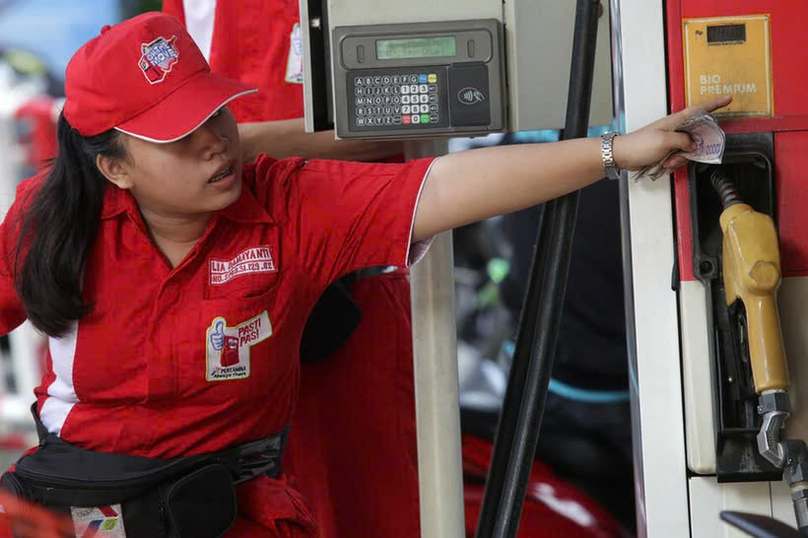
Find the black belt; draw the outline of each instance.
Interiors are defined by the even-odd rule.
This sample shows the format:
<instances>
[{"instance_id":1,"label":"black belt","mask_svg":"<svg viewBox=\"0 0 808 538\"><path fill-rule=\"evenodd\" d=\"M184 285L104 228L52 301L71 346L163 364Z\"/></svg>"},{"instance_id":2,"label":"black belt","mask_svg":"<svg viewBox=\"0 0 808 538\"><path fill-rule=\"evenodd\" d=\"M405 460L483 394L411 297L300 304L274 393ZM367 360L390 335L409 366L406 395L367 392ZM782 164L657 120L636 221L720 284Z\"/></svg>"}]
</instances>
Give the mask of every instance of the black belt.
<instances>
[{"instance_id":1,"label":"black belt","mask_svg":"<svg viewBox=\"0 0 808 538\"><path fill-rule=\"evenodd\" d=\"M15 465L15 471L4 473L1 483L3 487L24 498L67 513L71 513L71 507L93 507L121 504L126 530L137 530L135 536L177 538L204 538L222 535L235 519L237 512L235 492L233 486L261 475L280 476L282 455L286 442L288 427L276 434L216 452L172 459L151 458L91 451L75 446L48 432L39 418L34 404L32 410L40 439L40 449L22 457ZM216 506L217 510L210 510L209 505Z\"/></svg>"},{"instance_id":2,"label":"black belt","mask_svg":"<svg viewBox=\"0 0 808 538\"><path fill-rule=\"evenodd\" d=\"M223 464L232 475L234 484L239 484L261 475L277 478L281 471L281 459L286 443L289 426L281 432L220 451L181 458L163 459L88 451L75 447L75 449L91 454L90 458L108 459L117 458L126 458L126 468L137 470L154 466L151 462L160 462L160 467L174 463L181 467L188 466L194 460ZM44 447L58 440L66 445L72 446L49 432L42 422L36 410L36 402L30 407L36 426L40 447Z\"/></svg>"},{"instance_id":3,"label":"black belt","mask_svg":"<svg viewBox=\"0 0 808 538\"><path fill-rule=\"evenodd\" d=\"M254 441L242 444L232 448L223 450L211 455L227 467L233 477L234 484L239 484L261 475L266 475L272 478L276 478L280 475L281 467L281 459L286 443L288 431L288 425L282 432Z\"/></svg>"}]
</instances>

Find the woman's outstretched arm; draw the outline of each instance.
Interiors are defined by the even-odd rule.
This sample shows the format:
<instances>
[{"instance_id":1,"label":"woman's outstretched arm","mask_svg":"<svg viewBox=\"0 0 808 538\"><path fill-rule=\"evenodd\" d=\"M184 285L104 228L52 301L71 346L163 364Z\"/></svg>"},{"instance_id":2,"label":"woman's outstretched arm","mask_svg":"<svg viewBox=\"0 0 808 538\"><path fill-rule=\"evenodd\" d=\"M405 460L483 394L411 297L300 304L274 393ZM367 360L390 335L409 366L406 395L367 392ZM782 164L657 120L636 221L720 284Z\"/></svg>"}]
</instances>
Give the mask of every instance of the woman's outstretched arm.
<instances>
[{"instance_id":1,"label":"woman's outstretched arm","mask_svg":"<svg viewBox=\"0 0 808 538\"><path fill-rule=\"evenodd\" d=\"M553 143L517 145L478 149L446 155L435 162L425 182L416 213L412 240L417 241L443 231L494 216L508 213L532 206L581 188L605 176L601 152L601 138L584 138ZM724 97L672 114L634 132L616 137L613 142L614 160L620 169L637 170L648 164L656 163L674 150L692 150L694 144L689 135L673 130L682 120L697 110L713 111L730 103L731 97ZM666 162L666 168L673 169L685 163L681 157L673 157Z\"/></svg>"}]
</instances>

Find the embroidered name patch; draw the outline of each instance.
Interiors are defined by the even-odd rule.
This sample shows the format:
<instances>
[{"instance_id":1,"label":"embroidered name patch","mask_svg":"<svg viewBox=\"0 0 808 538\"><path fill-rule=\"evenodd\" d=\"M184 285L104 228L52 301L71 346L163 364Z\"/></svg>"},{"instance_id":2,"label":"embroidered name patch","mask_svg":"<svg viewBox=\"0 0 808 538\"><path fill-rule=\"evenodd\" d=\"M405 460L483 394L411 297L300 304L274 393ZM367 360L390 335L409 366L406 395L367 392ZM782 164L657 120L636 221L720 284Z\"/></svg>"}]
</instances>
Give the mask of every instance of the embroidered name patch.
<instances>
[{"instance_id":1,"label":"embroidered name patch","mask_svg":"<svg viewBox=\"0 0 808 538\"><path fill-rule=\"evenodd\" d=\"M247 378L250 374L250 347L261 342L272 335L272 326L267 311L262 313L250 319L235 326L228 327L226 320L222 317L216 317L206 331L206 358L207 366L206 377L208 381L215 381Z\"/></svg>"},{"instance_id":2,"label":"embroidered name patch","mask_svg":"<svg viewBox=\"0 0 808 538\"><path fill-rule=\"evenodd\" d=\"M215 285L226 283L240 275L259 273L272 273L277 271L273 258L271 247L267 246L259 246L246 249L241 252L231 260L217 259L210 259L210 284Z\"/></svg>"}]
</instances>

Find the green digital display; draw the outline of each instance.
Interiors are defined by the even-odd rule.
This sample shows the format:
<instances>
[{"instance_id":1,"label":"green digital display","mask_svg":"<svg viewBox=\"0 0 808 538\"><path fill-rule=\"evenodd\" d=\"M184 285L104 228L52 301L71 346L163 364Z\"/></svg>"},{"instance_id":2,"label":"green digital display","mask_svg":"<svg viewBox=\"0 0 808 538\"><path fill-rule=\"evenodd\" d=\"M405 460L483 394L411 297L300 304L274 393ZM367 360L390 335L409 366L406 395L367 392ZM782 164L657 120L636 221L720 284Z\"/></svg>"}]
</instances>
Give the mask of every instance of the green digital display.
<instances>
[{"instance_id":1,"label":"green digital display","mask_svg":"<svg viewBox=\"0 0 808 538\"><path fill-rule=\"evenodd\" d=\"M452 57L456 55L456 39L452 36L440 36L436 37L426 37L380 40L376 40L376 46L377 58L380 60L403 59L422 58L445 57Z\"/></svg>"}]
</instances>

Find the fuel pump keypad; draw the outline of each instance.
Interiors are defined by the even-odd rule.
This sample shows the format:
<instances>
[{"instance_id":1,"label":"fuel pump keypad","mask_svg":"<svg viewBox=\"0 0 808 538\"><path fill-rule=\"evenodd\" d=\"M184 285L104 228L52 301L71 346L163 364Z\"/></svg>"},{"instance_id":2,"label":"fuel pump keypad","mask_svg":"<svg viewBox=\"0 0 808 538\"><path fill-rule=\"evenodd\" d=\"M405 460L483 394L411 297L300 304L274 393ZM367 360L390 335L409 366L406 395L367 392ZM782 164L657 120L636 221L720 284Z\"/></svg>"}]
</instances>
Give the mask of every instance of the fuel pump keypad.
<instances>
[{"instance_id":1,"label":"fuel pump keypad","mask_svg":"<svg viewBox=\"0 0 808 538\"><path fill-rule=\"evenodd\" d=\"M445 70L441 68L431 68L422 72L415 72L411 70L393 71L354 72L348 75L349 98L354 102L349 107L349 115L352 130L373 129L407 129L437 127L442 127L448 124L446 100L446 77Z\"/></svg>"},{"instance_id":2,"label":"fuel pump keypad","mask_svg":"<svg viewBox=\"0 0 808 538\"><path fill-rule=\"evenodd\" d=\"M507 127L506 104L504 29L500 19L445 20L411 23L347 25L331 27L330 52L324 59L331 69L322 70L312 58L314 79L326 79L313 83L315 88L324 85L332 91L321 94L313 91L311 105L315 127L328 128L333 125L337 138L376 138L397 139L471 135L500 131Z\"/></svg>"}]
</instances>

